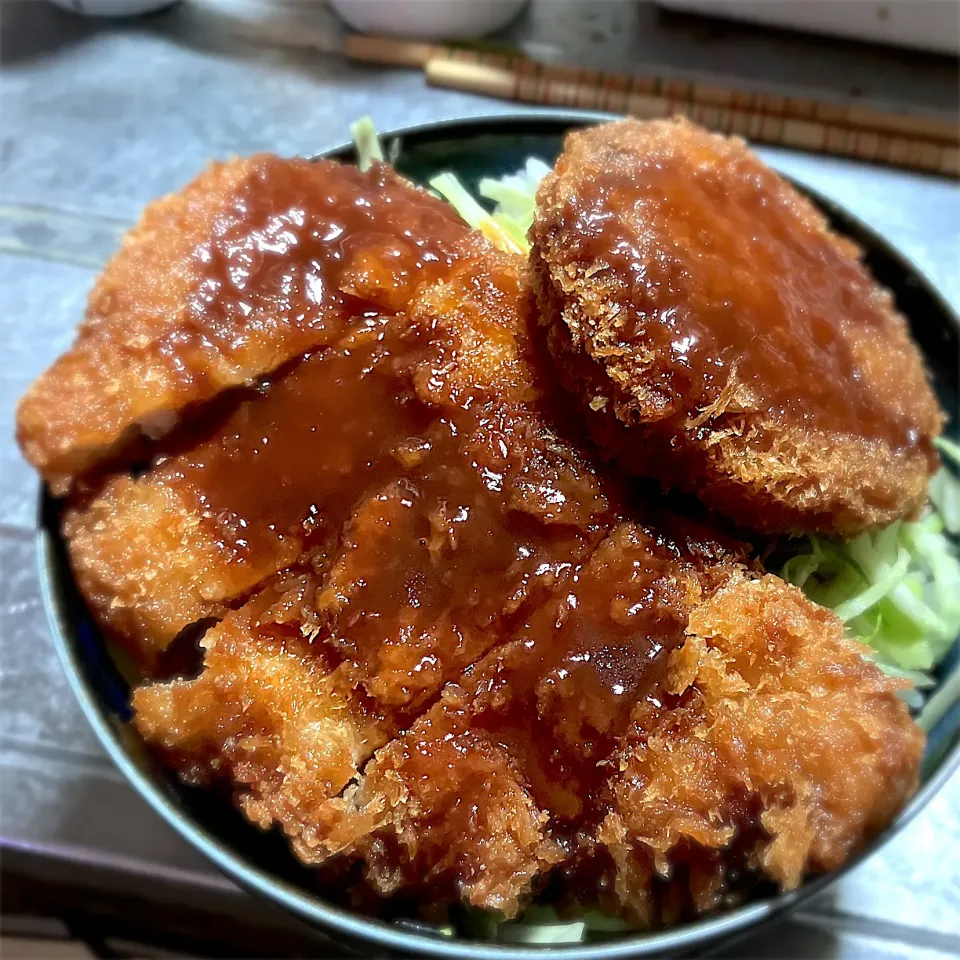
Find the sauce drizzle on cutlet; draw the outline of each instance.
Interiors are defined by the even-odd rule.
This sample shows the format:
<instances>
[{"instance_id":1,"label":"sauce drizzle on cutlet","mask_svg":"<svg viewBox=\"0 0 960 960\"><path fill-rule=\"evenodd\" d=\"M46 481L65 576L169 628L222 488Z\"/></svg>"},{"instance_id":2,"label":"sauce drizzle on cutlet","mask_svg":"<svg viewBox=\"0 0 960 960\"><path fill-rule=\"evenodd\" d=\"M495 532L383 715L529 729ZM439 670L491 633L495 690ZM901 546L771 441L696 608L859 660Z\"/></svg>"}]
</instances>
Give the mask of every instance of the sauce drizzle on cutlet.
<instances>
[{"instance_id":1,"label":"sauce drizzle on cutlet","mask_svg":"<svg viewBox=\"0 0 960 960\"><path fill-rule=\"evenodd\" d=\"M249 317L323 328L312 352L178 433L144 478L123 478L134 529L155 483L183 523L133 531L139 553L171 553L175 576L134 576L133 604L150 605L154 579L203 591L223 570L251 569L216 612L239 605L204 637L201 675L142 686L135 695L136 723L192 784L230 778L243 813L260 826L281 825L306 866L338 853L365 858L365 880L386 897L410 891L428 910L459 899L513 916L551 868L563 861L584 905L613 890L638 919L656 920L651 901L668 881L681 897L661 912L669 921L692 896L696 910L708 910L745 865L769 871L781 829L802 858L779 878L796 884L809 859L818 819L833 806L853 826L835 845L841 859L878 819L876 797L904 795L913 763L877 717L908 717L895 692L844 638L840 622L770 576L763 585L740 579L745 550L710 529L635 503L600 465L553 387L531 336L533 307L523 263L498 254L449 215L412 225L430 205L379 167L367 178L349 171L320 190L266 158L257 179L196 254L203 278L180 343L228 357ZM645 338L650 319L673 353L669 390L721 390L732 369L776 415L844 425L835 394L818 388L808 406L794 399L810 358L825 356L820 375L858 380L830 310L855 293L852 274L817 291L809 316L793 297L823 269L816 241L781 236L772 195L725 213L729 198L711 182L689 182L665 166L650 163L643 188L607 172L585 192L583 248L621 269L652 302L631 298L628 335ZM676 243L732 263L730 276L696 283L667 255L651 263L595 204L631 189L671 222ZM856 389L850 416L877 430L895 431ZM205 572L187 562L199 540L176 533L203 527ZM891 759L872 770L865 760L882 742ZM805 710L819 699L822 711L803 738ZM731 605L704 617L700 604L711 597ZM835 776L849 756L857 759L857 778ZM884 736L865 743L863 716ZM121 548L110 568L130 566ZM715 592L734 580L733 600Z\"/></svg>"},{"instance_id":2,"label":"sauce drizzle on cutlet","mask_svg":"<svg viewBox=\"0 0 960 960\"><path fill-rule=\"evenodd\" d=\"M630 524L617 525L625 505L619 482L594 463L561 394L546 390L537 347L529 341L531 293L517 262L483 248L452 265L445 279L401 316L363 318L339 344L305 362L236 410L211 438L159 466L167 480L192 495L237 563L260 562L282 537L300 538L304 550L322 542L321 555L306 558L295 575L298 586L251 619L252 647L289 637L284 650L308 674L317 669L351 680L338 686L345 701L340 722L376 730L347 762L362 768L377 745L398 734L403 740L396 775L413 794L448 790L458 800L435 831L465 832L477 816L494 823L510 815L489 792L489 776L520 784L538 806L554 841L571 847L579 829L601 817L611 758L636 704L657 684L669 653L681 644L687 611L716 550L707 534L693 546ZM215 744L222 730L263 738L259 718L230 715L228 724L211 717L208 736ZM430 900L439 890L419 860L395 867ZM450 682L459 684L459 705L448 710L441 692ZM173 699L170 711L191 709ZM465 837L450 835L450 850ZM290 818L314 815L289 809Z\"/></svg>"},{"instance_id":3,"label":"sauce drizzle on cutlet","mask_svg":"<svg viewBox=\"0 0 960 960\"><path fill-rule=\"evenodd\" d=\"M529 781L536 803L551 814L551 828L558 839L568 840L587 818L602 819L604 808L603 788L615 771L610 760L638 702L657 694L668 657L683 641L689 611L701 594L699 577L703 574L681 544L638 524L624 524L615 529L569 582L527 618L511 643L475 666L472 679L476 689L473 725L505 745ZM530 718L536 716L538 725L532 728Z\"/></svg>"},{"instance_id":4,"label":"sauce drizzle on cutlet","mask_svg":"<svg viewBox=\"0 0 960 960\"><path fill-rule=\"evenodd\" d=\"M443 275L454 259L454 247L468 230L450 206L408 184L388 166L378 163L368 172L326 160L312 161L264 155L218 218L212 237L195 250L191 267L195 275L195 289L176 334L160 346L172 359L190 349L233 354L255 330L258 316L296 330L311 329L329 330L330 343L352 318L372 310L403 311L417 286Z\"/></svg>"},{"instance_id":5,"label":"sauce drizzle on cutlet","mask_svg":"<svg viewBox=\"0 0 960 960\"><path fill-rule=\"evenodd\" d=\"M748 392L747 409L779 420L882 439L898 450L915 448L922 442L916 425L876 398L850 345L858 340L869 355L869 341L892 322L889 294L877 287L859 261L853 246L810 226L801 227L800 216L775 173L748 157L728 162L721 175L708 161L699 166L682 151L661 150L620 160L612 152L599 176L579 178L577 189L567 194L560 229L576 240L576 258L598 276L614 270L622 280L609 314L617 312L618 338L640 352L651 348L657 355L657 366L646 371L651 391L661 395L665 416L681 413L692 419L722 396L728 384L737 383ZM624 223L622 212L641 218L644 230ZM730 412L743 410L735 400Z\"/></svg>"},{"instance_id":6,"label":"sauce drizzle on cutlet","mask_svg":"<svg viewBox=\"0 0 960 960\"><path fill-rule=\"evenodd\" d=\"M447 267L449 288L438 285L430 307L413 314L359 316L339 344L310 357L235 407L197 443L194 436L154 469L153 479L173 486L196 504L197 515L219 544L225 563L246 564L268 573L317 546L324 559L313 580L308 628L350 662L363 664L367 691L382 703L413 710L501 639L535 599L543 598L585 558L615 519L617 491L602 480L579 450L553 433L554 419L544 408L553 400L541 397L535 360L524 354L530 291L518 281L514 261L502 275L480 256ZM437 319L451 314L476 289L488 289L507 348L519 351L528 382L513 400L477 375L457 372L468 358L470 329Z\"/></svg>"}]
</instances>

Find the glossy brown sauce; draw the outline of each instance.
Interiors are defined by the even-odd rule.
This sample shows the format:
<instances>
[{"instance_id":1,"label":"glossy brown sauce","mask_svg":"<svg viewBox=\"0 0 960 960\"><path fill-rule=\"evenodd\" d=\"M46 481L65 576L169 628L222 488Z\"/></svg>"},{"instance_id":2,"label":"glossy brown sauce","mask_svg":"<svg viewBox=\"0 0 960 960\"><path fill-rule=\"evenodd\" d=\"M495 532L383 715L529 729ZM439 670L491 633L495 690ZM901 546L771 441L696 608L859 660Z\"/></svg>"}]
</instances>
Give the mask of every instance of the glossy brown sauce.
<instances>
[{"instance_id":1,"label":"glossy brown sauce","mask_svg":"<svg viewBox=\"0 0 960 960\"><path fill-rule=\"evenodd\" d=\"M287 552L284 547L291 539L300 549L311 539L338 534L359 491L386 480L395 468L392 451L429 422L429 417L408 386L391 376L389 354L378 337L390 324L385 318L372 317L344 344L308 358L276 383L264 383L257 395L242 402L207 441L161 465L166 480L189 491L229 561L274 569L273 558Z\"/></svg>"},{"instance_id":2,"label":"glossy brown sauce","mask_svg":"<svg viewBox=\"0 0 960 960\"><path fill-rule=\"evenodd\" d=\"M300 571L278 577L292 584L258 627L267 643L285 637L299 658L314 650L324 670L333 670L357 726L370 730L369 749L405 730L395 771L421 798L439 845L428 848L441 857L446 844L476 846L477 863L464 854L453 873L454 883L484 869L485 839L522 795L546 813L550 840L571 847L579 830L600 820L616 747L638 702L656 691L668 654L681 643L688 609L707 561L690 545L630 523L615 527L626 505L619 484L595 465L584 438L565 434L576 421L550 386L538 345L530 341L532 301L515 263L473 251L448 266L441 286L400 315L360 315L339 343L307 359L237 407L207 441L163 463L168 480L191 494L234 562L269 567L292 537L305 557ZM437 697L451 681L461 684L458 705ZM421 862L406 865L414 885L422 884Z\"/></svg>"},{"instance_id":3,"label":"glossy brown sauce","mask_svg":"<svg viewBox=\"0 0 960 960\"><path fill-rule=\"evenodd\" d=\"M352 317L369 310L395 311L404 309L416 286L443 274L454 258L453 249L468 230L450 206L407 184L389 166L377 164L366 174L349 165L263 155L221 216L211 239L196 249L191 267L196 290L176 334L160 348L176 363L177 356L194 349L228 359L241 354L262 328L288 327L286 336L304 340L304 349L335 341Z\"/></svg>"},{"instance_id":4,"label":"glossy brown sauce","mask_svg":"<svg viewBox=\"0 0 960 960\"><path fill-rule=\"evenodd\" d=\"M892 322L890 306L855 256L819 230L806 225L785 197L776 174L747 159L736 172L694 165L664 151L620 165L612 158L609 168L594 178L583 177L565 206L565 232L577 238L577 258L584 264L607 266L618 273L622 289L613 298L621 307L619 337L626 343L655 349L658 362L647 374L650 386L667 399L667 412L693 417L720 397L729 382L738 382L749 390L751 408L776 420L884 439L899 449L918 444L917 428L879 401L871 391L851 349L851 342L882 335Z\"/></svg>"},{"instance_id":5,"label":"glossy brown sauce","mask_svg":"<svg viewBox=\"0 0 960 960\"><path fill-rule=\"evenodd\" d=\"M612 774L611 757L621 736L627 731L632 710L647 696L655 696L669 654L682 643L688 612L699 590L690 560L675 543L636 524L622 524L551 598L524 621L512 643L476 666L473 679L476 691L474 725L504 744L528 779L537 804L551 813L551 829L566 838L603 800L601 790Z\"/></svg>"},{"instance_id":6,"label":"glossy brown sauce","mask_svg":"<svg viewBox=\"0 0 960 960\"><path fill-rule=\"evenodd\" d=\"M491 403L440 421L411 447L423 458L362 504L344 530L339 555L316 602L323 635L353 661L368 664L367 690L380 701L416 708L492 646L506 638L519 612L561 580L598 540L610 518L610 509L594 478L582 479L573 466L558 476L544 472L525 429L531 422L528 412ZM493 455L473 444L479 433L493 429L504 446ZM575 499L580 515L554 523L557 509Z\"/></svg>"},{"instance_id":7,"label":"glossy brown sauce","mask_svg":"<svg viewBox=\"0 0 960 960\"><path fill-rule=\"evenodd\" d=\"M577 897L592 902L610 875L608 865L584 839L592 837L609 810L624 737L630 733L639 704L658 708L665 695L660 688L669 655L682 643L689 611L703 593L731 573L726 554L695 526L664 517L666 533L628 522L619 524L590 556L559 582L549 597L528 611L507 639L475 664L404 737L387 746L364 776L365 796L397 792L388 784L403 783L404 813L418 841L409 850L398 848L388 856L390 885L427 903L456 901L466 883L509 884L518 873L543 875L557 862L578 873ZM379 872L387 849L397 842L390 828L365 841L364 853Z\"/></svg>"},{"instance_id":8,"label":"glossy brown sauce","mask_svg":"<svg viewBox=\"0 0 960 960\"><path fill-rule=\"evenodd\" d=\"M204 442L159 464L164 478L192 499L229 562L248 564L267 575L294 556L320 545L321 559L296 607L302 630L355 669L365 692L396 719L415 716L442 685L507 637L532 604L542 599L588 555L617 516L619 489L599 475L575 446L557 434L549 399L541 400L535 361L524 338L530 291L510 272L498 277L495 264L481 257L446 277L458 306L486 284L499 315L467 314L454 321L422 309L414 316L361 315L339 344L311 357L239 405ZM490 324L528 374L518 394L531 400L505 399L496 380L504 365L476 363L464 373L465 349L476 347L469 323ZM448 309L448 299L438 298L436 311Z\"/></svg>"}]
</instances>

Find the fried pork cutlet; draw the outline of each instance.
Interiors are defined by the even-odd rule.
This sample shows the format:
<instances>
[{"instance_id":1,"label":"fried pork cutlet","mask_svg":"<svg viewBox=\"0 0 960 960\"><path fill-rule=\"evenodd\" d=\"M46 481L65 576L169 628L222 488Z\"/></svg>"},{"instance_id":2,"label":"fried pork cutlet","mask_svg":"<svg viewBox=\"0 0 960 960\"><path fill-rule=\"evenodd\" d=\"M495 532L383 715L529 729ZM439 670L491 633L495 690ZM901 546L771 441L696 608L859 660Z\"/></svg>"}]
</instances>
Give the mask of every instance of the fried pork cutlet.
<instances>
[{"instance_id":1,"label":"fried pork cutlet","mask_svg":"<svg viewBox=\"0 0 960 960\"><path fill-rule=\"evenodd\" d=\"M737 579L691 613L685 644L670 657L662 695L639 702L632 717L633 730L621 752L620 773L611 781L612 801L597 838L613 856L616 898L640 923L669 922L719 906L747 874L761 874L788 890L797 886L806 873L834 869L889 822L915 788L925 739L896 693L897 685L866 658L868 649L845 638L839 618L807 600L799 590L770 575L755 581Z\"/></svg>"},{"instance_id":2,"label":"fried pork cutlet","mask_svg":"<svg viewBox=\"0 0 960 960\"><path fill-rule=\"evenodd\" d=\"M145 683L134 693L135 724L175 771L192 784L230 783L244 815L262 828L282 828L303 864L362 868L368 889L381 896L410 896L428 908L458 900L512 917L543 884L567 879L569 897L612 907L651 925L683 910L707 909L758 874L790 887L806 870L827 869L889 819L913 785L922 739L888 681L843 639L840 622L773 577L754 581L745 548L656 506L635 504L584 441L533 335L535 302L524 263L471 234L420 244L414 223L383 244L412 242L429 269L406 260L391 274L384 248L361 269L345 236L322 235L343 257L323 275L322 349L277 369L270 381L226 397L169 437L145 474L112 478L95 493L77 490L65 523L77 579L103 626L132 643L146 669L182 629L211 618L197 676ZM289 246L277 265L290 299L306 280L289 265Z\"/></svg>"},{"instance_id":3,"label":"fried pork cutlet","mask_svg":"<svg viewBox=\"0 0 960 960\"><path fill-rule=\"evenodd\" d=\"M619 487L588 464L550 412L527 336L532 298L521 259L498 253L480 238L470 238L445 278L418 295L407 316L370 320L368 333L353 336L349 355L367 370L384 372L386 387L374 386L367 376L352 376L343 416L360 415L365 426L350 433L350 483L334 482L318 469L308 476L316 486L300 503L301 516L339 526L331 542L323 542L293 571L284 572L204 637L204 664L199 677L143 686L134 695L137 725L148 740L162 748L173 766L193 781L232 778L241 806L258 824L280 823L305 863L327 858L317 798L333 798L379 745L407 728L447 684L494 647L513 637L517 624L575 571L616 521ZM239 477L259 487L265 513L249 515L245 531L270 518L278 481L250 464L228 471L206 498L230 497ZM328 452L315 447L314 456L341 460L339 440ZM330 745L326 755L316 745L304 759L305 738ZM382 429L405 423L402 441ZM300 406L288 414L310 417Z\"/></svg>"},{"instance_id":4,"label":"fried pork cutlet","mask_svg":"<svg viewBox=\"0 0 960 960\"><path fill-rule=\"evenodd\" d=\"M533 235L536 284L551 348L567 386L579 397L597 440L627 469L698 494L707 505L755 530L848 536L913 513L925 502L928 478L938 462L931 444L943 421L918 351L888 291L878 286L860 261L857 248L831 231L822 214L736 140L710 134L684 120L641 122L627 120L571 134L555 169L539 187Z\"/></svg>"},{"instance_id":5,"label":"fried pork cutlet","mask_svg":"<svg viewBox=\"0 0 960 960\"><path fill-rule=\"evenodd\" d=\"M327 351L311 356L273 385L243 400L225 419L208 426L210 435L161 461L141 477L117 476L90 502L83 501L66 512L64 527L74 573L90 608L107 631L135 649L144 663L162 652L183 629L201 619L222 616L236 598L243 598L273 573L296 562L305 549L337 538L357 496L393 475L410 436L417 436L428 418L415 399L412 384L394 376L383 333L401 333L404 324L377 317Z\"/></svg>"},{"instance_id":6,"label":"fried pork cutlet","mask_svg":"<svg viewBox=\"0 0 960 960\"><path fill-rule=\"evenodd\" d=\"M234 778L238 803L250 820L266 828L277 822L288 828L295 851L309 856L310 824L319 823L324 802L343 787L370 753L386 740L381 721L361 691L349 663L336 664L322 644L314 644L301 631L303 606L311 595L309 574L280 576L241 609L231 613L204 637L204 670L197 679L140 687L132 698L139 729L146 739L163 747L168 760L188 783L205 784L225 775Z\"/></svg>"},{"instance_id":7,"label":"fried pork cutlet","mask_svg":"<svg viewBox=\"0 0 960 960\"><path fill-rule=\"evenodd\" d=\"M656 689L671 652L681 645L690 611L738 570L737 553L687 524L662 517L659 529L622 522L580 568L519 624L509 639L475 663L405 735L379 750L357 785L329 805L327 849L364 860L367 879L379 894L411 894L423 904L463 901L513 917L529 897L534 883L574 853L580 833L595 831L606 811L604 786L615 773L617 745L630 728L631 711Z\"/></svg>"},{"instance_id":8,"label":"fried pork cutlet","mask_svg":"<svg viewBox=\"0 0 960 960\"><path fill-rule=\"evenodd\" d=\"M596 903L646 928L695 916L742 897L760 878L793 889L807 873L834 868L887 823L914 789L924 740L890 681L843 635L841 622L777 578L746 579L730 559L695 557L646 529L625 523L603 543L563 595L537 609L510 642L486 655L405 735L380 749L357 782L323 812L328 847L365 861L366 878L380 895L404 895L426 905L462 901L512 917L558 864L567 878L566 895L582 905Z\"/></svg>"},{"instance_id":9,"label":"fried pork cutlet","mask_svg":"<svg viewBox=\"0 0 960 960\"><path fill-rule=\"evenodd\" d=\"M219 616L273 573L295 562L304 550L336 539L361 495L425 465L445 467L437 456L455 440L434 437L444 407L457 408L484 397L490 417L481 422L472 413L462 443L497 445L500 431L524 429L512 421L506 405L537 400L542 388L534 382L524 322L531 295L515 261L500 257L488 246L468 237L450 253L466 257L462 268L447 266L447 279L427 284L406 315L362 318L336 345L303 361L275 383L261 387L221 417L179 439L180 446L140 477L115 476L93 500L83 499L67 512L64 528L77 581L101 624L148 660L164 650L183 629L198 620ZM477 455L500 470L504 456L493 450ZM474 283L474 274L482 268L485 279ZM550 457L546 445L537 456Z\"/></svg>"},{"instance_id":10,"label":"fried pork cutlet","mask_svg":"<svg viewBox=\"0 0 960 960\"><path fill-rule=\"evenodd\" d=\"M74 346L34 383L17 408L18 438L25 455L58 494L66 491L74 477L113 453L139 431L166 433L182 411L211 398L226 388L250 383L308 350L338 340L346 321L368 310L402 311L416 286L447 268L452 247L467 229L448 205L409 185L383 164L366 173L334 162L283 159L267 154L214 165L186 188L151 205L97 281Z\"/></svg>"},{"instance_id":11,"label":"fried pork cutlet","mask_svg":"<svg viewBox=\"0 0 960 960\"><path fill-rule=\"evenodd\" d=\"M355 469L356 483L316 513L341 525L338 536L283 573L206 635L199 677L144 685L134 695L137 727L190 782L232 781L240 808L259 826L279 825L307 865L362 860L367 885L380 896L408 896L428 907L458 900L510 916L558 872L571 878L570 895L620 909L641 923L658 923L676 909L703 910L758 874L791 886L803 871L824 868L890 818L914 783L922 737L895 696L896 686L842 639L840 623L773 577L751 584L741 547L719 542L715 533L666 516L614 524L625 503L615 482L584 460L584 447L565 440L562 416L546 393L538 353L528 337L530 298L520 263L475 239L465 243L445 278L420 292L405 317L373 318L352 336L348 352L364 370L388 370L394 405L419 409L406 436L374 474ZM384 442L376 422L408 416L368 399L374 388L364 374L343 406L367 410L367 432L353 435L368 458ZM688 755L708 763L700 780Z\"/></svg>"}]
</instances>

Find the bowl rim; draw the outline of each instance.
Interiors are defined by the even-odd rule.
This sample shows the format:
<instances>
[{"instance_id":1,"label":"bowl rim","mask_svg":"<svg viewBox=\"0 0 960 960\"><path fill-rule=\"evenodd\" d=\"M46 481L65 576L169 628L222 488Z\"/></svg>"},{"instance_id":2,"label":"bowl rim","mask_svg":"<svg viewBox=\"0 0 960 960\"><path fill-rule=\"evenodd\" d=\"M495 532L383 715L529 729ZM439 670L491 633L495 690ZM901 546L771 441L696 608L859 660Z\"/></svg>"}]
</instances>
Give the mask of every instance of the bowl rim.
<instances>
[{"instance_id":1,"label":"bowl rim","mask_svg":"<svg viewBox=\"0 0 960 960\"><path fill-rule=\"evenodd\" d=\"M837 869L808 881L795 890L745 904L719 915L660 931L640 932L594 943L535 945L492 943L420 932L336 906L263 868L217 838L177 806L150 774L138 768L120 735L116 719L87 676L87 668L68 627L69 615L54 579L61 566L57 554L60 533L50 530L44 520L53 501L41 482L36 542L38 571L43 604L51 637L69 684L97 738L119 771L163 821L240 887L276 903L324 933L336 933L363 944L400 950L413 955L474 960L522 960L539 955L575 960L596 960L646 956L701 946L757 928L814 896L865 860L910 822L960 765L960 737L939 757L936 769L889 826ZM622 118L616 114L583 110L545 109L511 113L495 113L449 118L381 131L380 139L437 138L456 133L465 139L489 133L536 134L542 125L545 133L562 136L567 130ZM793 177L786 177L828 212L836 211L866 235L915 279L958 328L960 316L919 267L905 254L842 205ZM315 157L336 157L354 149L350 140L320 151Z\"/></svg>"}]
</instances>

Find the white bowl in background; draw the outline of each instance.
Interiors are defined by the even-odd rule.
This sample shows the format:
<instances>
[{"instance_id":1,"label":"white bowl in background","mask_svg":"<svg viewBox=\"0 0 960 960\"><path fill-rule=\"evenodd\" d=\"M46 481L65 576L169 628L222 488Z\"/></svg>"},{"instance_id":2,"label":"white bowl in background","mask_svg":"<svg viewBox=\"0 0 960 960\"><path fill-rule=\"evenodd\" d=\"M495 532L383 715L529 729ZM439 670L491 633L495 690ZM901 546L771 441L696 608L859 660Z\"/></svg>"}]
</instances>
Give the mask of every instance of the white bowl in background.
<instances>
[{"instance_id":1,"label":"white bowl in background","mask_svg":"<svg viewBox=\"0 0 960 960\"><path fill-rule=\"evenodd\" d=\"M134 16L160 9L171 5L178 0L51 0L55 5L72 12L83 15L107 17L116 16Z\"/></svg>"},{"instance_id":2,"label":"white bowl in background","mask_svg":"<svg viewBox=\"0 0 960 960\"><path fill-rule=\"evenodd\" d=\"M350 27L364 33L414 38L425 40L466 39L479 37L490 33L509 23L520 11L528 0L331 0L331 6Z\"/></svg>"}]
</instances>

